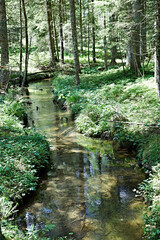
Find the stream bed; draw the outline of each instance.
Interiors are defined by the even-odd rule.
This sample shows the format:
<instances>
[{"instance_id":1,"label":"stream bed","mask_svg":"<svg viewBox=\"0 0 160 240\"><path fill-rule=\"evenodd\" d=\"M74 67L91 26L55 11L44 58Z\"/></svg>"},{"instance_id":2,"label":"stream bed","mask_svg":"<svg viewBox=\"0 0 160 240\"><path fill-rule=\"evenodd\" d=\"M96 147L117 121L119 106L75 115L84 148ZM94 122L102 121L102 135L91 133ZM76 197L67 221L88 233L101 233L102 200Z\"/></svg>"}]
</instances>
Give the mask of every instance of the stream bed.
<instances>
[{"instance_id":1,"label":"stream bed","mask_svg":"<svg viewBox=\"0 0 160 240\"><path fill-rule=\"evenodd\" d=\"M45 179L43 179L36 193L21 210L19 216L19 221L23 228L30 230L34 225L34 229L40 229L46 226L56 225L49 229L50 240L58 236L66 236L73 233L74 239L93 240L141 240L143 235L142 226L142 208L143 204L141 199L135 196L135 190L145 177L139 168L135 166L135 161L125 150L115 151L111 141L89 138L76 133L74 123L71 119L70 111L61 111L53 102L53 97L51 89L51 84L49 80L45 80L40 82L30 84L29 89L29 99L32 103L28 113L30 126L34 125L45 135L50 144L51 152L51 167Z\"/></svg>"}]
</instances>

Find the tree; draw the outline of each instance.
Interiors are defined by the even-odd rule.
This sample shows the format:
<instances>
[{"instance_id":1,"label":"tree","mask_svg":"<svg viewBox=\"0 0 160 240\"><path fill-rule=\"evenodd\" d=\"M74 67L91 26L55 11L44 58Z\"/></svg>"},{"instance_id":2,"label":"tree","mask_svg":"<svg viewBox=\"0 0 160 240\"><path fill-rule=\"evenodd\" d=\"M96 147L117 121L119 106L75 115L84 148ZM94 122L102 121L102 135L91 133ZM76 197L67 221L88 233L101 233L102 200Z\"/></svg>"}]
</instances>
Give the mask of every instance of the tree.
<instances>
[{"instance_id":1,"label":"tree","mask_svg":"<svg viewBox=\"0 0 160 240\"><path fill-rule=\"evenodd\" d=\"M158 95L160 99L160 4L159 0L156 0L156 13L155 30L155 79L157 83L158 89Z\"/></svg>"},{"instance_id":2,"label":"tree","mask_svg":"<svg viewBox=\"0 0 160 240\"><path fill-rule=\"evenodd\" d=\"M117 52L117 41L118 43L117 32L115 30L115 25L117 21L117 13L113 12L115 13L112 13L109 19L110 26L109 33L110 33L109 36L111 48L111 62L110 64L114 66L116 64Z\"/></svg>"},{"instance_id":3,"label":"tree","mask_svg":"<svg viewBox=\"0 0 160 240\"><path fill-rule=\"evenodd\" d=\"M80 21L80 40L81 52L83 52L83 29L82 16L82 0L79 0L79 7L80 13L79 17Z\"/></svg>"},{"instance_id":4,"label":"tree","mask_svg":"<svg viewBox=\"0 0 160 240\"><path fill-rule=\"evenodd\" d=\"M107 61L107 40L105 32L106 30L106 17L104 12L104 36L103 40L104 44L104 66L106 70L108 66Z\"/></svg>"},{"instance_id":5,"label":"tree","mask_svg":"<svg viewBox=\"0 0 160 240\"><path fill-rule=\"evenodd\" d=\"M141 14L140 12L141 16L140 31L140 38L141 36L140 43L140 51L141 59L144 60L147 54L147 44L146 40L147 42L146 35L146 0L141 0Z\"/></svg>"},{"instance_id":6,"label":"tree","mask_svg":"<svg viewBox=\"0 0 160 240\"><path fill-rule=\"evenodd\" d=\"M52 13L52 9L51 0L46 0L46 4L47 18L48 30L49 40L49 44L50 60L50 64L51 66L55 66L55 46L53 34L53 24Z\"/></svg>"},{"instance_id":7,"label":"tree","mask_svg":"<svg viewBox=\"0 0 160 240\"><path fill-rule=\"evenodd\" d=\"M96 44L95 35L95 23L94 8L94 0L92 0L92 51L93 61L94 65L96 62L96 51L95 42Z\"/></svg>"},{"instance_id":8,"label":"tree","mask_svg":"<svg viewBox=\"0 0 160 240\"><path fill-rule=\"evenodd\" d=\"M19 61L20 61L19 66L19 74L20 82L22 82L22 60L23 56L22 49L22 44L23 38L22 31L23 33L22 29L23 25L22 27L22 0L19 0L19 6L20 20L20 44L19 42L20 46L20 50Z\"/></svg>"},{"instance_id":9,"label":"tree","mask_svg":"<svg viewBox=\"0 0 160 240\"><path fill-rule=\"evenodd\" d=\"M1 61L0 78L0 88L6 91L8 89L9 77L9 71L8 67L9 61L8 42L7 28L6 11L5 0L0 0L0 38L1 56Z\"/></svg>"},{"instance_id":10,"label":"tree","mask_svg":"<svg viewBox=\"0 0 160 240\"><path fill-rule=\"evenodd\" d=\"M79 74L80 72L80 66L79 61L78 46L77 39L76 22L75 8L75 4L74 0L69 0L70 6L70 18L71 22L72 36L73 49L74 55L74 63L75 67L76 81L77 86L80 82Z\"/></svg>"},{"instance_id":11,"label":"tree","mask_svg":"<svg viewBox=\"0 0 160 240\"><path fill-rule=\"evenodd\" d=\"M60 44L61 58L61 62L64 63L64 48L63 33L63 22L62 18L63 20L62 15L62 0L59 0L59 23L60 37Z\"/></svg>"},{"instance_id":12,"label":"tree","mask_svg":"<svg viewBox=\"0 0 160 240\"><path fill-rule=\"evenodd\" d=\"M23 79L21 87L23 88L24 85L27 81L28 68L29 54L29 47L28 32L28 20L26 11L25 2L26 1L22 0L23 11L25 24L25 45L26 43L25 48L25 67Z\"/></svg>"},{"instance_id":13,"label":"tree","mask_svg":"<svg viewBox=\"0 0 160 240\"><path fill-rule=\"evenodd\" d=\"M136 75L140 75L141 62L140 55L140 33L141 15L142 11L141 6L142 8L141 0L135 0L131 3L130 8L131 6L131 10L133 25L131 22L130 31L128 35L127 54L127 62L130 66L131 69L135 71Z\"/></svg>"}]
</instances>

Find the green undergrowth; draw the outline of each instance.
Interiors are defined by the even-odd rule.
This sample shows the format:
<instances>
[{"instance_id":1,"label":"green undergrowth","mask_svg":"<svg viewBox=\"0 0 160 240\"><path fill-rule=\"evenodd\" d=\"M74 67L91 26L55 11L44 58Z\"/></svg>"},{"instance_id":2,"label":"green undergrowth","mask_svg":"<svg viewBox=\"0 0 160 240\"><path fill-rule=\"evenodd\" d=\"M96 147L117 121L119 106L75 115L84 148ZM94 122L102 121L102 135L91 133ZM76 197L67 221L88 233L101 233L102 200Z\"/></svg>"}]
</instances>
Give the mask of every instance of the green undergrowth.
<instances>
[{"instance_id":1,"label":"green undergrowth","mask_svg":"<svg viewBox=\"0 0 160 240\"><path fill-rule=\"evenodd\" d=\"M75 83L75 77L66 75L58 74L53 80L53 88L54 100L66 107L69 106L72 113L75 117L77 131L87 136L96 137L100 137L106 139L113 139L119 146L130 149L136 150L137 154L137 162L142 165L146 169L151 170L154 168L156 170L151 177L152 180L146 180L145 185L151 188L154 193L155 199L160 198L160 180L158 167L156 167L160 162L160 101L158 98L157 90L152 71L148 71L144 77L137 77L131 72L127 70L124 72L122 68L115 68L100 72L96 66L93 70L83 68L83 72L80 76L81 82L77 87ZM157 239L160 229L159 219L160 220L159 212L155 211L160 204L151 197L150 201L153 203L153 208L149 216L147 214L143 217L146 224L145 233L146 239ZM158 182L156 191L150 181L153 182L156 177ZM153 238L154 232L156 232Z\"/></svg>"},{"instance_id":2,"label":"green undergrowth","mask_svg":"<svg viewBox=\"0 0 160 240\"><path fill-rule=\"evenodd\" d=\"M9 237L8 225L3 224L8 217L14 213L16 207L22 200L24 196L32 192L36 189L38 182L41 169L45 168L49 162L49 145L43 136L42 136L34 129L25 128L22 120L26 117L25 109L19 99L13 97L11 93L10 95L0 97L0 177L0 216L3 227L2 229L5 236L9 239L26 239L24 238L16 238L16 230L14 237Z\"/></svg>"}]
</instances>

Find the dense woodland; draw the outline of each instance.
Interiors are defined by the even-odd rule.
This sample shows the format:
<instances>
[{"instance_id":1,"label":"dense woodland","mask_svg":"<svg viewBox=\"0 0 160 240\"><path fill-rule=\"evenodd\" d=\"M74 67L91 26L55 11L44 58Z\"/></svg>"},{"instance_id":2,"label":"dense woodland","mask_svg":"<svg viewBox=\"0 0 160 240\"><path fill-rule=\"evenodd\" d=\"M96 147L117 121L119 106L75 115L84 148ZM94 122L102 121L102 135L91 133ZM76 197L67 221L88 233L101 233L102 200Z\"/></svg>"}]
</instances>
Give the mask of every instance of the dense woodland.
<instances>
[{"instance_id":1,"label":"dense woodland","mask_svg":"<svg viewBox=\"0 0 160 240\"><path fill-rule=\"evenodd\" d=\"M144 75L144 65L149 63L155 53L155 77L158 87L158 93L160 92L159 88L159 37L160 7L159 1L140 0L134 1L113 0L105 1L64 1L66 0L52 1L50 0L33 2L23 1L1 1L0 27L1 33L1 88L7 89L9 80L9 72L12 72L18 66L22 87L27 80L28 66L31 66L30 59L34 51L36 54L49 51L50 55L50 66L55 67L57 62L65 63L64 53L70 54L73 50L74 56L76 78L76 83L79 84L79 74L81 71L79 56L81 54L88 59L88 66L90 67L97 62L98 58L104 61L103 68L106 69L110 66L114 66L119 59L125 68L125 64L133 70L138 77ZM9 61L9 54L12 60Z\"/></svg>"},{"instance_id":2,"label":"dense woodland","mask_svg":"<svg viewBox=\"0 0 160 240\"><path fill-rule=\"evenodd\" d=\"M19 103L15 103L11 97L13 89L21 93L23 88L27 86L30 80L53 77L53 99L63 108L69 107L75 119L77 131L91 137L100 137L104 139L113 139L121 147L125 147L136 152L137 163L144 168L147 173L151 172L148 179L140 187L139 192L149 207L144 215L144 235L146 239L156 240L160 239L159 193L160 159L159 155L160 147L160 117L159 113L160 107L160 6L159 0L96 0L39 0L35 1L27 0L0 0L0 54L1 58L0 71L1 116L0 125L1 131L0 135L2 142L0 149L4 151L7 163L7 154L10 154L8 148L4 148L3 141L6 131L6 117L14 122L14 129L8 123L7 127L10 131L8 141L13 137L16 143L18 134L23 138L22 145L26 134L18 119L10 119L10 115L25 116L25 111ZM35 142L42 141L41 149L35 144L34 148L38 151L47 159L48 145L42 137L27 129L27 136ZM27 183L24 189L20 190L14 200L22 197L22 192L27 193L31 187L35 189L34 183L36 178L33 173L31 186ZM5 190L4 198L10 199L11 191ZM0 210L1 219L6 219L11 213L3 214ZM0 228L0 239L5 239L4 230ZM12 203L7 201L6 205L12 213ZM0 207L5 206L4 199L0 198ZM12 102L7 105L4 99ZM27 239L24 235L22 239Z\"/></svg>"}]
</instances>

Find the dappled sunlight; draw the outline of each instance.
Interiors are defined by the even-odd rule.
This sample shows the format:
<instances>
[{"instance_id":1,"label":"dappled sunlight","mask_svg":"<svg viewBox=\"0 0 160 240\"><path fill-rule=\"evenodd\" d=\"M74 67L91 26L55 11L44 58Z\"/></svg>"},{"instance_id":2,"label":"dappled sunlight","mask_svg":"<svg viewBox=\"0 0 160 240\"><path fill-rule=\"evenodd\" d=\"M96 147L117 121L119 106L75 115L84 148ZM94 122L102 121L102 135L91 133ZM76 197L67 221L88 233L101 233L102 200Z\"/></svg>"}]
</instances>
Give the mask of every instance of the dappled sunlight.
<instances>
[{"instance_id":1,"label":"dappled sunlight","mask_svg":"<svg viewBox=\"0 0 160 240\"><path fill-rule=\"evenodd\" d=\"M138 220L142 214L137 207L141 204L141 200L138 204L132 189L136 188L138 184L144 177L142 173L136 171L132 165L135 163L125 151L115 152L111 141L103 141L99 139L92 139L76 133L69 113L61 111L52 103L52 95L48 94L43 103L44 98L42 93L47 94L43 91L39 90L43 85L42 81L37 88L37 95L32 98L32 90L30 93L30 98L32 102L30 113L39 129L46 132L51 148L51 168L47 175L48 177L41 185L35 198L21 214L23 220L23 224L26 224L26 211L30 213L32 217L29 217L36 227L50 223L56 225L54 236L63 235L67 232L73 232L78 239L89 240L119 240L128 240L128 235L130 240L138 240L142 234L141 229L142 223ZM35 106L39 106L38 112ZM49 88L51 84L47 81ZM33 83L30 88L35 87ZM43 104L46 105L42 108Z\"/></svg>"}]
</instances>

